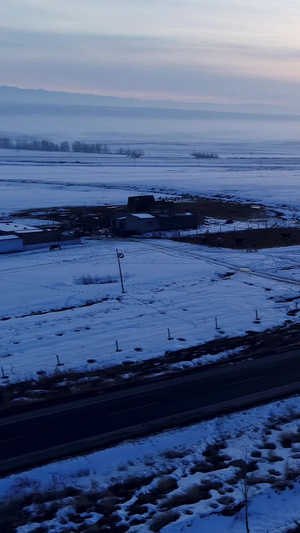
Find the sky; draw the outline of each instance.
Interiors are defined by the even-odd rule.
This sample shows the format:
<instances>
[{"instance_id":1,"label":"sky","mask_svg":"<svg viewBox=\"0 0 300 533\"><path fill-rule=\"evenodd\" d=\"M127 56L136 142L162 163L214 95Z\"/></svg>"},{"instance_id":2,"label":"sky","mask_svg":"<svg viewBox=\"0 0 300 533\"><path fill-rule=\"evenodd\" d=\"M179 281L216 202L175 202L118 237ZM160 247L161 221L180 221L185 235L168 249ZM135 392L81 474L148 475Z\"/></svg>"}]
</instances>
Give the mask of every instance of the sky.
<instances>
[{"instance_id":1,"label":"sky","mask_svg":"<svg viewBox=\"0 0 300 533\"><path fill-rule=\"evenodd\" d=\"M0 13L0 84L22 87L147 99L233 104L256 103L299 107L298 99L300 76L300 0L263 0L256 2L244 0L52 0L1 0Z\"/></svg>"}]
</instances>

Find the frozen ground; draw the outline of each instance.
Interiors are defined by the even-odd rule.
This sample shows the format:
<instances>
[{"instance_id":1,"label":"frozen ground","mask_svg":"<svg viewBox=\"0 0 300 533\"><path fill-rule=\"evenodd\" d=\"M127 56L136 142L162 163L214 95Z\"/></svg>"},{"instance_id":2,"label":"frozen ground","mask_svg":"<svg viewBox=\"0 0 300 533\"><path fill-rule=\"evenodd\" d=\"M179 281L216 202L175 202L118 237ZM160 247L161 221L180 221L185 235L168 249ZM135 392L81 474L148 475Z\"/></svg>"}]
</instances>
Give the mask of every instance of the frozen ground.
<instances>
[{"instance_id":1,"label":"frozen ground","mask_svg":"<svg viewBox=\"0 0 300 533\"><path fill-rule=\"evenodd\" d=\"M16 529L17 533L33 533L42 521L45 531L56 533L75 531L80 523L82 531L89 531L89 527L95 524L93 531L120 531L116 526L127 526L123 531L134 533L145 533L149 531L160 531L164 533L242 533L246 532L244 506L229 517L225 510L243 501L243 467L251 470L246 475L251 482L249 497L249 523L251 533L285 533L300 517L299 505L300 485L295 479L299 474L299 398L293 398L184 428L170 431L87 455L55 463L0 480L0 493L3 504L12 499L11 510L21 518L25 508L31 517L25 516L25 523ZM77 495L72 497L68 488L77 489Z\"/></svg>"},{"instance_id":2,"label":"frozen ground","mask_svg":"<svg viewBox=\"0 0 300 533\"><path fill-rule=\"evenodd\" d=\"M275 206L289 206L291 213L299 214L299 172L300 168L299 143L242 143L231 144L221 143L189 145L183 143L171 144L159 143L136 143L132 148L142 148L146 155L136 161L119 155L57 154L25 151L21 152L0 150L0 214L4 216L16 210L21 209L69 205L125 204L129 195L140 193L153 193L157 195L167 195L196 194L206 196L218 195L246 201L265 203ZM205 152L212 151L220 153L219 159L209 160L196 160L190 155L194 149ZM117 147L110 143L112 149Z\"/></svg>"},{"instance_id":3,"label":"frozen ground","mask_svg":"<svg viewBox=\"0 0 300 533\"><path fill-rule=\"evenodd\" d=\"M109 366L124 361L135 361L163 355L165 351L195 345L221 336L243 335L247 330L260 331L283 323L288 319L298 321L297 314L293 317L286 314L296 307L300 295L299 252L297 247L263 250L254 253L202 247L169 241L141 240L110 240L88 241L83 245L68 247L56 252L42 250L1 256L0 278L1 282L1 365L11 381L30 378L40 371L53 372L58 354L66 369L91 369ZM121 262L126 293L122 295L119 277L116 247L125 255ZM168 340L168 327L174 340ZM116 339L122 352L116 352ZM220 329L215 330L215 316ZM211 359L208 355L202 361Z\"/></svg>"}]
</instances>

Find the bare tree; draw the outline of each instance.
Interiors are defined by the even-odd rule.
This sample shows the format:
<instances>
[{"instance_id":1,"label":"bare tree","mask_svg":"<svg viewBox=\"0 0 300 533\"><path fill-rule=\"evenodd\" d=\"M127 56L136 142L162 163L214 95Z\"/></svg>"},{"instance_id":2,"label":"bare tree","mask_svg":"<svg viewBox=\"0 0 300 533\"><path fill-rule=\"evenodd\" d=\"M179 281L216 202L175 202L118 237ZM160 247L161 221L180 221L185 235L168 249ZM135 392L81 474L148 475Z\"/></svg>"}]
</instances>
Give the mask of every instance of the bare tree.
<instances>
[{"instance_id":1,"label":"bare tree","mask_svg":"<svg viewBox=\"0 0 300 533\"><path fill-rule=\"evenodd\" d=\"M253 487L249 485L249 481L246 473L245 473L244 477L241 478L239 482L238 487L241 493L244 506L245 515L245 519L246 533L250 533L249 518L249 502L251 495L251 491Z\"/></svg>"},{"instance_id":2,"label":"bare tree","mask_svg":"<svg viewBox=\"0 0 300 533\"><path fill-rule=\"evenodd\" d=\"M247 461L247 453L242 461L241 459L240 468L238 488L242 496L242 502L244 506L244 517L246 529L246 533L250 533L249 514L249 504L254 492L254 485L255 479L257 472L258 467L256 461Z\"/></svg>"}]
</instances>

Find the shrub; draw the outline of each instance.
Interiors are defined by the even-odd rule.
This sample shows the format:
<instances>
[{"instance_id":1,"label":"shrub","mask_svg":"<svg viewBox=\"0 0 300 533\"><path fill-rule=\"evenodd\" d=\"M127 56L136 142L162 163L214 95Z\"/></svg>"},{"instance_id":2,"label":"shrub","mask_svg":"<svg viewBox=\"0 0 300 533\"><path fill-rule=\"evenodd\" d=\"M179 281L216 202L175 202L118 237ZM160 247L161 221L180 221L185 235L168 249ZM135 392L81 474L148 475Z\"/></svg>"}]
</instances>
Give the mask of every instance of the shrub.
<instances>
[{"instance_id":1,"label":"shrub","mask_svg":"<svg viewBox=\"0 0 300 533\"><path fill-rule=\"evenodd\" d=\"M260 458L262 454L261 455L261 451L257 450L254 450L251 454L252 457L255 458Z\"/></svg>"},{"instance_id":2,"label":"shrub","mask_svg":"<svg viewBox=\"0 0 300 533\"><path fill-rule=\"evenodd\" d=\"M276 448L276 444L272 442L267 441L263 442L259 447L262 449L264 449L275 450Z\"/></svg>"},{"instance_id":3,"label":"shrub","mask_svg":"<svg viewBox=\"0 0 300 533\"><path fill-rule=\"evenodd\" d=\"M208 444L206 448L203 452L202 455L213 465L214 469L218 469L225 468L228 466L225 462L230 460L232 458L227 455L223 454L222 454L220 450L226 448L226 443L224 442L216 442L213 444Z\"/></svg>"},{"instance_id":4,"label":"shrub","mask_svg":"<svg viewBox=\"0 0 300 533\"><path fill-rule=\"evenodd\" d=\"M274 462L283 461L283 459L282 457L275 454L274 450L269 450L268 455L268 461L274 463Z\"/></svg>"},{"instance_id":5,"label":"shrub","mask_svg":"<svg viewBox=\"0 0 300 533\"><path fill-rule=\"evenodd\" d=\"M118 503L122 500L118 497L108 496L104 498L101 501L96 504L95 503L94 511L105 516L110 516L118 507Z\"/></svg>"},{"instance_id":6,"label":"shrub","mask_svg":"<svg viewBox=\"0 0 300 533\"><path fill-rule=\"evenodd\" d=\"M83 492L75 498L75 503L74 501L75 509L76 513L80 514L84 512L87 512L94 509L94 507L98 500L99 500L103 497L103 493L95 492L91 492L87 493Z\"/></svg>"},{"instance_id":7,"label":"shrub","mask_svg":"<svg viewBox=\"0 0 300 533\"><path fill-rule=\"evenodd\" d=\"M171 492L177 488L178 488L178 484L176 480L174 478L170 477L161 477L158 482L156 490L161 493L164 494Z\"/></svg>"},{"instance_id":8,"label":"shrub","mask_svg":"<svg viewBox=\"0 0 300 533\"><path fill-rule=\"evenodd\" d=\"M185 493L178 493L171 496L163 501L160 506L161 509L173 509L174 507L178 507L182 505L188 505L197 503L202 500L207 500L211 498L210 489L212 488L205 485L194 485L189 487L188 487Z\"/></svg>"},{"instance_id":9,"label":"shrub","mask_svg":"<svg viewBox=\"0 0 300 533\"><path fill-rule=\"evenodd\" d=\"M281 445L285 448L290 448L293 443L295 443L300 442L300 434L289 431L284 431L280 436L280 441Z\"/></svg>"},{"instance_id":10,"label":"shrub","mask_svg":"<svg viewBox=\"0 0 300 533\"><path fill-rule=\"evenodd\" d=\"M254 460L246 461L243 459L235 459L229 462L230 466L234 466L238 468L240 470L239 471L236 475L239 479L245 476L246 474L254 472L258 469L257 462Z\"/></svg>"},{"instance_id":11,"label":"shrub","mask_svg":"<svg viewBox=\"0 0 300 533\"><path fill-rule=\"evenodd\" d=\"M81 285L102 284L116 283L118 281L110 276L101 276L103 277L96 276L92 276L88 274L89 275L83 275L80 277L75 279L75 283Z\"/></svg>"},{"instance_id":12,"label":"shrub","mask_svg":"<svg viewBox=\"0 0 300 533\"><path fill-rule=\"evenodd\" d=\"M279 476L281 475L280 472L272 468L269 470L269 474L273 476Z\"/></svg>"},{"instance_id":13,"label":"shrub","mask_svg":"<svg viewBox=\"0 0 300 533\"><path fill-rule=\"evenodd\" d=\"M210 472L214 470L213 466L205 461L196 461L190 470L191 475L192 474L194 474L197 472L206 473Z\"/></svg>"},{"instance_id":14,"label":"shrub","mask_svg":"<svg viewBox=\"0 0 300 533\"><path fill-rule=\"evenodd\" d=\"M42 523L52 520L56 517L58 511L63 505L62 503L55 501L47 505L45 503L39 504L38 508L37 509L37 514L34 518L34 521Z\"/></svg>"},{"instance_id":15,"label":"shrub","mask_svg":"<svg viewBox=\"0 0 300 533\"><path fill-rule=\"evenodd\" d=\"M164 527L170 523L175 521L180 517L180 513L176 511L169 511L169 512L157 514L152 520L149 527L150 531L156 532L159 533L163 527Z\"/></svg>"},{"instance_id":16,"label":"shrub","mask_svg":"<svg viewBox=\"0 0 300 533\"><path fill-rule=\"evenodd\" d=\"M284 470L283 477L286 482L289 482L294 480L298 478L300 473L299 468L295 468L291 467L288 459L286 459L284 467Z\"/></svg>"},{"instance_id":17,"label":"shrub","mask_svg":"<svg viewBox=\"0 0 300 533\"><path fill-rule=\"evenodd\" d=\"M189 452L189 450L176 448L175 449L167 450L161 454L161 455L167 459L171 459L184 458Z\"/></svg>"},{"instance_id":18,"label":"shrub","mask_svg":"<svg viewBox=\"0 0 300 533\"><path fill-rule=\"evenodd\" d=\"M235 501L233 497L226 495L224 495L217 499L217 502L222 505L227 506L232 505Z\"/></svg>"}]
</instances>

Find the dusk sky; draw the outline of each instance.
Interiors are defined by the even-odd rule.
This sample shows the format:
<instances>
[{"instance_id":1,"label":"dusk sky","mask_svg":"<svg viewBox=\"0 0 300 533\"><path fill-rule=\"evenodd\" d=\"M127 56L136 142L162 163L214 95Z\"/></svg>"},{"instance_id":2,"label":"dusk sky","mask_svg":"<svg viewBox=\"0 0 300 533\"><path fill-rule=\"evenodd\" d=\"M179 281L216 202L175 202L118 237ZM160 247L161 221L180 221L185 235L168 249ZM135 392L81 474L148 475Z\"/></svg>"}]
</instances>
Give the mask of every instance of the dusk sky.
<instances>
[{"instance_id":1,"label":"dusk sky","mask_svg":"<svg viewBox=\"0 0 300 533\"><path fill-rule=\"evenodd\" d=\"M0 84L23 87L118 96L193 102L239 103L250 102L299 106L300 58L300 0L263 0L259 3L247 0L52 0L48 3L44 0L1 0L0 14L1 36L0 61L1 75Z\"/></svg>"}]
</instances>

